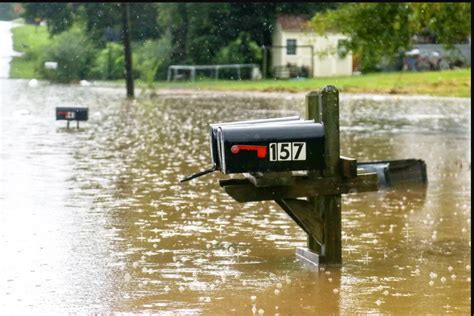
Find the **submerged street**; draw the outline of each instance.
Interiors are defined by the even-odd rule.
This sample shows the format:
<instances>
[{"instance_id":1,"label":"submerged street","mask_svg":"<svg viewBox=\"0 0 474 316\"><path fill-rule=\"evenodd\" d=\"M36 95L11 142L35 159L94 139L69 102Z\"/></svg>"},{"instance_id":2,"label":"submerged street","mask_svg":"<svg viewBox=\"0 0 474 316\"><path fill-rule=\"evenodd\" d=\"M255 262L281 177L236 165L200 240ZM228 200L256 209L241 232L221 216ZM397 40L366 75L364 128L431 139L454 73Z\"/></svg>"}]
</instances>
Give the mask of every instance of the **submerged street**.
<instances>
[{"instance_id":1,"label":"submerged street","mask_svg":"<svg viewBox=\"0 0 474 316\"><path fill-rule=\"evenodd\" d=\"M470 313L471 220L471 117L470 99L397 96L341 95L341 154L361 161L416 158L426 160L429 184L426 188L414 186L353 195L344 195L342 209L342 267L307 267L295 259L295 247L306 245L306 234L273 202L239 204L224 193L216 181L227 176L215 173L184 184L178 182L182 177L209 167L210 161L207 127L208 123L298 115L304 117L304 94L200 93L159 92L156 97L125 101L123 87L62 85L39 81L38 86L30 86L27 81L1 78L0 83L0 309L5 314L108 312L153 312L165 314L246 315L296 315L370 313L422 314ZM89 121L67 130L65 121L55 121L54 111L57 106L89 107Z\"/></svg>"}]
</instances>

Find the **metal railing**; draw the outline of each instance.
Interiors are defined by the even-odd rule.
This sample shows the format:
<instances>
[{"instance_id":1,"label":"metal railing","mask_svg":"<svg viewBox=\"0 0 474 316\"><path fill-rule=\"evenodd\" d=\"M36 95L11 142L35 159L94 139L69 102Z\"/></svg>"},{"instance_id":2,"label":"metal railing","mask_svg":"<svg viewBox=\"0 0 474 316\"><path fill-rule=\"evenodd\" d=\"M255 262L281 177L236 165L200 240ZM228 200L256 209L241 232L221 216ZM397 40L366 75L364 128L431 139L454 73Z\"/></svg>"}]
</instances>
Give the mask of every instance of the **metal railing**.
<instances>
[{"instance_id":1,"label":"metal railing","mask_svg":"<svg viewBox=\"0 0 474 316\"><path fill-rule=\"evenodd\" d=\"M191 81L195 81L196 73L197 70L213 70L213 76L216 80L219 79L219 70L226 69L236 69L237 77L241 81L241 68L258 68L258 64L222 64L220 65L172 65L168 67L167 77L167 81L176 80L179 75L179 70L190 71L190 77Z\"/></svg>"}]
</instances>

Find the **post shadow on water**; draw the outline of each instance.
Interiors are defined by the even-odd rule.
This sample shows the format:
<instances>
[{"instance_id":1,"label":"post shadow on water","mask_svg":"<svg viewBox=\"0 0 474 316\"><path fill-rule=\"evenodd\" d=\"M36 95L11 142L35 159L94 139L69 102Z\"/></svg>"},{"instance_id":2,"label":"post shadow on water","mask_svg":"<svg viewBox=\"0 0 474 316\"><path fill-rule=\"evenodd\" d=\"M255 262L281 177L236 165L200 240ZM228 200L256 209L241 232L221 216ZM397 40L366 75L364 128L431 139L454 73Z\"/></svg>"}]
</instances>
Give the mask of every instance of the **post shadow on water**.
<instances>
[{"instance_id":1,"label":"post shadow on water","mask_svg":"<svg viewBox=\"0 0 474 316\"><path fill-rule=\"evenodd\" d=\"M84 131L88 128L84 126L83 128L82 126L78 128L76 127L58 127L56 128L56 132L61 133L68 133L72 134L84 132Z\"/></svg>"}]
</instances>

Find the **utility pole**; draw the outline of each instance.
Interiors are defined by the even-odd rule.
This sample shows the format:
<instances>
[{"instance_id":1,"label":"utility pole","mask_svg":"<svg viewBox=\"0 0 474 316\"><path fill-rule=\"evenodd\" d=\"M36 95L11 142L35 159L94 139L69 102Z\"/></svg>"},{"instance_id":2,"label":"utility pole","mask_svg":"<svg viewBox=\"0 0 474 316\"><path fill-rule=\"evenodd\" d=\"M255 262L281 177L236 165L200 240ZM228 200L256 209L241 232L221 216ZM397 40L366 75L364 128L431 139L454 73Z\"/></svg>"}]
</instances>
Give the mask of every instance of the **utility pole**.
<instances>
[{"instance_id":1,"label":"utility pole","mask_svg":"<svg viewBox=\"0 0 474 316\"><path fill-rule=\"evenodd\" d=\"M130 36L130 14L129 3L122 3L122 14L123 34L123 38L125 61L125 70L126 82L127 98L134 98L134 83L132 73L132 55L130 41L131 43Z\"/></svg>"}]
</instances>

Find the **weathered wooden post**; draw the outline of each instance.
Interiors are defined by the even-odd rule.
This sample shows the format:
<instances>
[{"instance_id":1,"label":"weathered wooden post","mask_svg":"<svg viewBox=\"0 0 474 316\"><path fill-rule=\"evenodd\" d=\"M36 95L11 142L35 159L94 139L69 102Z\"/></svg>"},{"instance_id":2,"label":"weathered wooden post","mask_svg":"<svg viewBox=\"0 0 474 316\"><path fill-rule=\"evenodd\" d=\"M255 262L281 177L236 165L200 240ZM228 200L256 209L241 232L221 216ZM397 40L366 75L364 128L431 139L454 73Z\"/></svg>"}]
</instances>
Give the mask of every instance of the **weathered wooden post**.
<instances>
[{"instance_id":1,"label":"weathered wooden post","mask_svg":"<svg viewBox=\"0 0 474 316\"><path fill-rule=\"evenodd\" d=\"M322 121L325 128L325 166L321 176L339 179L342 177L340 165L340 145L339 122L339 91L333 86L327 86L319 93L313 92L307 95L306 102L306 111L307 119L313 119L317 122ZM306 197L313 207L313 212L322 217L323 227L323 236L322 245L319 245L312 236L308 236L308 249L321 255L319 262L323 263L334 264L342 263L341 246L341 194L335 194L333 195L325 195L314 197ZM314 178L319 175L309 175Z\"/></svg>"}]
</instances>

